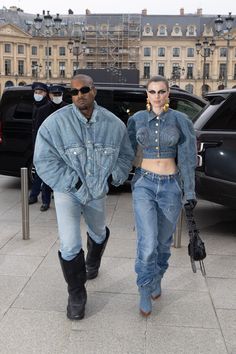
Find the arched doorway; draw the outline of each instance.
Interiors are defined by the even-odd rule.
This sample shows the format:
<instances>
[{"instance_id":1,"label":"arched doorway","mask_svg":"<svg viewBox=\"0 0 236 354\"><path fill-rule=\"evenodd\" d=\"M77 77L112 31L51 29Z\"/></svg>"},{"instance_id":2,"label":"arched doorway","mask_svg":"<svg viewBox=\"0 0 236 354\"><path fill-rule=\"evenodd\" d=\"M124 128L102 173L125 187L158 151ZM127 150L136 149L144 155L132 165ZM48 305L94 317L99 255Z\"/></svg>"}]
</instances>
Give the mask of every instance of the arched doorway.
<instances>
[{"instance_id":1,"label":"arched doorway","mask_svg":"<svg viewBox=\"0 0 236 354\"><path fill-rule=\"evenodd\" d=\"M6 80L5 87L10 87L14 86L14 84L11 80L8 80L7 82Z\"/></svg>"}]
</instances>

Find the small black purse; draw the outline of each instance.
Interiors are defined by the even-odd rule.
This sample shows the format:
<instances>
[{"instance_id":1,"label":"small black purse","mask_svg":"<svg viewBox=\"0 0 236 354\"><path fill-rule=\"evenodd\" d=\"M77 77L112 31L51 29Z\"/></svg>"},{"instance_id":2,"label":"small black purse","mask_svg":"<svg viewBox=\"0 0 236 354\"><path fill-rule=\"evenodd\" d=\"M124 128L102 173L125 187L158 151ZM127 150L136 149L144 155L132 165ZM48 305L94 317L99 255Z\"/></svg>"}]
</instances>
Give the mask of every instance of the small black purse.
<instances>
[{"instance_id":1,"label":"small black purse","mask_svg":"<svg viewBox=\"0 0 236 354\"><path fill-rule=\"evenodd\" d=\"M184 206L185 210L186 218L188 229L189 236L188 253L190 257L191 264L193 272L196 273L197 270L195 262L199 260L200 268L201 272L204 277L206 274L205 268L203 260L204 259L206 258L206 251L204 243L201 238L199 234L199 230L197 229L193 214L193 208L189 207L188 203Z\"/></svg>"}]
</instances>

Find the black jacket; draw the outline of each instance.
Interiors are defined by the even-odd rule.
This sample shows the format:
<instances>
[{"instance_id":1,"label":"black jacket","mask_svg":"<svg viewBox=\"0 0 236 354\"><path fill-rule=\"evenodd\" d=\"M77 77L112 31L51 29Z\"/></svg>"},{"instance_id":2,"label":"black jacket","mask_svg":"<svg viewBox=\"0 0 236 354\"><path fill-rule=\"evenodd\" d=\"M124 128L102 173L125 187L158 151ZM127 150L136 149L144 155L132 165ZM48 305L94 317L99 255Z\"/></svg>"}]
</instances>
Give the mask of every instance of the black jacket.
<instances>
[{"instance_id":1,"label":"black jacket","mask_svg":"<svg viewBox=\"0 0 236 354\"><path fill-rule=\"evenodd\" d=\"M33 143L35 143L35 141L37 134L39 128L43 122L48 116L56 111L61 108L67 105L67 103L63 101L59 104L55 104L50 100L45 104L41 106L41 107L37 109L35 117L35 122L34 127L35 127L33 135Z\"/></svg>"}]
</instances>

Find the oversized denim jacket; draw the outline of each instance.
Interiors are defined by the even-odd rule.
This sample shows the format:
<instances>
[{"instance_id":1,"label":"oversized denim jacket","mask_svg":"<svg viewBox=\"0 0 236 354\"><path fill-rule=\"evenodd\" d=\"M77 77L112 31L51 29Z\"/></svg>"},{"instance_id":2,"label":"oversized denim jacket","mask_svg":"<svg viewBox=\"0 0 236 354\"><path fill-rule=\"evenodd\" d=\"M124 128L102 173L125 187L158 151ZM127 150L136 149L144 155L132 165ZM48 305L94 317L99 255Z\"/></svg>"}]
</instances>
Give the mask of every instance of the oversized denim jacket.
<instances>
[{"instance_id":1,"label":"oversized denim jacket","mask_svg":"<svg viewBox=\"0 0 236 354\"><path fill-rule=\"evenodd\" d=\"M132 165L134 155L125 124L120 119L103 107L99 106L95 102L91 119L88 121L73 103L59 110L52 114L44 121L39 130L37 135L34 156L34 163L38 174L46 184L50 186L54 191L63 192L74 193L82 204L94 199L102 198L108 192L108 186L107 179L112 173L112 184L117 186L123 183L127 178ZM82 185L77 191L76 186L79 177L82 181Z\"/></svg>"},{"instance_id":2,"label":"oversized denim jacket","mask_svg":"<svg viewBox=\"0 0 236 354\"><path fill-rule=\"evenodd\" d=\"M142 149L143 158L154 159L171 158L175 158L180 172L181 179L184 196L183 200L184 202L189 199L195 199L195 170L197 161L196 138L192 122L188 118L186 114L170 109L166 112L162 112L158 117L154 112L142 111L136 112L128 121L128 131L132 146L135 152L137 151L137 146L140 145Z\"/></svg>"}]
</instances>

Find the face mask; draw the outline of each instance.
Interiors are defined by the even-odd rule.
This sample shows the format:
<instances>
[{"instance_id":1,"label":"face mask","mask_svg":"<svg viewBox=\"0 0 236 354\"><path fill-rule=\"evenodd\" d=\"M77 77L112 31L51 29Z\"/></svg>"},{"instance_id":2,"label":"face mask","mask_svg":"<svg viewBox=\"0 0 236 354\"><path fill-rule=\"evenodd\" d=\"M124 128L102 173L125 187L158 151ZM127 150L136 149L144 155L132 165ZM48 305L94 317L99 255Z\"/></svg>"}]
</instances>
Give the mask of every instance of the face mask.
<instances>
[{"instance_id":1,"label":"face mask","mask_svg":"<svg viewBox=\"0 0 236 354\"><path fill-rule=\"evenodd\" d=\"M52 102L55 104L60 104L62 101L62 96L55 96L52 98Z\"/></svg>"},{"instance_id":2,"label":"face mask","mask_svg":"<svg viewBox=\"0 0 236 354\"><path fill-rule=\"evenodd\" d=\"M40 102L44 97L43 95L38 94L34 94L34 99L36 102Z\"/></svg>"}]
</instances>

